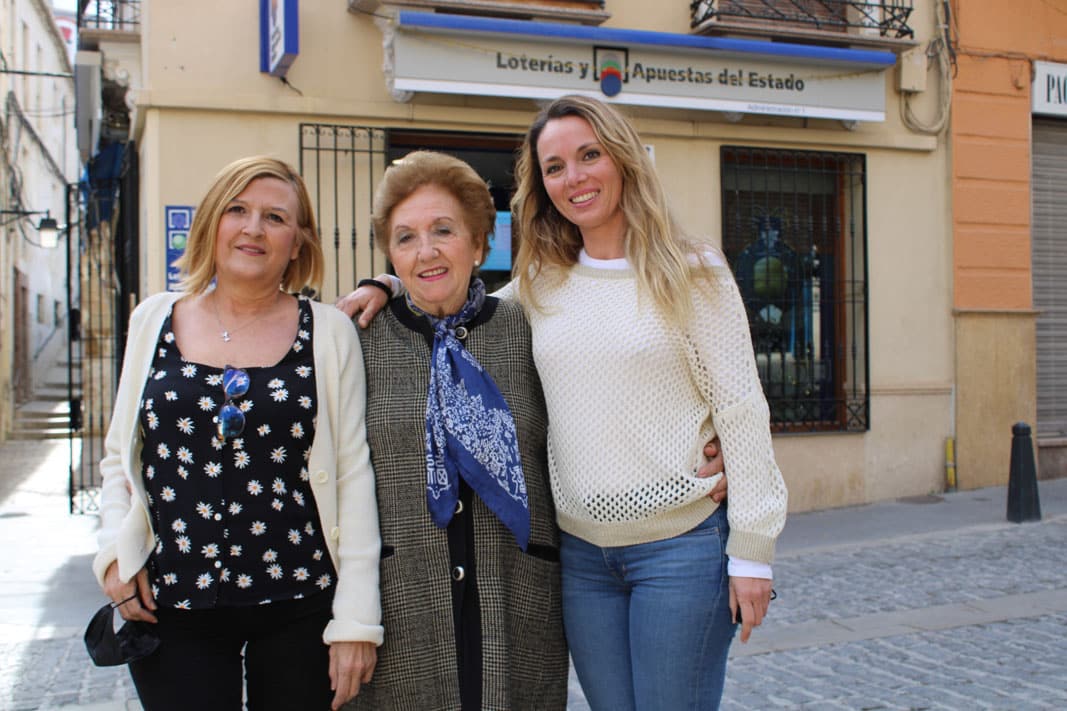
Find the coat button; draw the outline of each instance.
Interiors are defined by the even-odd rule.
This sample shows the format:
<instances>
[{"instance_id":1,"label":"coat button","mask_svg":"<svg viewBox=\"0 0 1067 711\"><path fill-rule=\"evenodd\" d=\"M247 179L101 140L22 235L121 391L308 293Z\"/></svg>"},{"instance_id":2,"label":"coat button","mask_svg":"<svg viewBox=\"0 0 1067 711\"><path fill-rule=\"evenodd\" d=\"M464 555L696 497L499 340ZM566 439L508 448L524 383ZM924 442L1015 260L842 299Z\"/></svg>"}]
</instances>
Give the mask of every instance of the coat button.
<instances>
[{"instance_id":1,"label":"coat button","mask_svg":"<svg viewBox=\"0 0 1067 711\"><path fill-rule=\"evenodd\" d=\"M455 330L455 334L458 340L463 340L467 337L468 333L468 329L464 326L460 325Z\"/></svg>"},{"instance_id":2,"label":"coat button","mask_svg":"<svg viewBox=\"0 0 1067 711\"><path fill-rule=\"evenodd\" d=\"M325 471L321 470L315 473L315 479L316 483L322 484L328 482L328 475Z\"/></svg>"},{"instance_id":3,"label":"coat button","mask_svg":"<svg viewBox=\"0 0 1067 711\"><path fill-rule=\"evenodd\" d=\"M455 514L459 514L463 512L464 508L464 503L461 500L457 501L456 506L454 512Z\"/></svg>"},{"instance_id":4,"label":"coat button","mask_svg":"<svg viewBox=\"0 0 1067 711\"><path fill-rule=\"evenodd\" d=\"M338 540L340 536L340 531L339 527L334 526L330 531L329 535L331 540Z\"/></svg>"},{"instance_id":5,"label":"coat button","mask_svg":"<svg viewBox=\"0 0 1067 711\"><path fill-rule=\"evenodd\" d=\"M465 576L465 569L461 566L454 566L451 572L451 576L453 580L458 582L463 580Z\"/></svg>"}]
</instances>

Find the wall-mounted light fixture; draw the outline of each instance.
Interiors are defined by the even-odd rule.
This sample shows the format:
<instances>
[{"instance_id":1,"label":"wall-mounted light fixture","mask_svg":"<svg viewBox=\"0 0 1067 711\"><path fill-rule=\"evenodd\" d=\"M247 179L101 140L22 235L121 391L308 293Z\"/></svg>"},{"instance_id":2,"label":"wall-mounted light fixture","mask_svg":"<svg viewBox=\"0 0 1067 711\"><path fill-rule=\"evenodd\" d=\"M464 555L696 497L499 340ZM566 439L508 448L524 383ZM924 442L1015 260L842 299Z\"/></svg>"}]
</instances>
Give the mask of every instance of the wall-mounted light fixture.
<instances>
[{"instance_id":1,"label":"wall-mounted light fixture","mask_svg":"<svg viewBox=\"0 0 1067 711\"><path fill-rule=\"evenodd\" d=\"M37 229L41 241L37 243L30 242L36 246L47 249L54 249L58 244L58 237L60 229L56 220L50 216L50 211L0 210L0 215L12 215L20 217L26 217L34 215L43 215L38 224Z\"/></svg>"}]
</instances>

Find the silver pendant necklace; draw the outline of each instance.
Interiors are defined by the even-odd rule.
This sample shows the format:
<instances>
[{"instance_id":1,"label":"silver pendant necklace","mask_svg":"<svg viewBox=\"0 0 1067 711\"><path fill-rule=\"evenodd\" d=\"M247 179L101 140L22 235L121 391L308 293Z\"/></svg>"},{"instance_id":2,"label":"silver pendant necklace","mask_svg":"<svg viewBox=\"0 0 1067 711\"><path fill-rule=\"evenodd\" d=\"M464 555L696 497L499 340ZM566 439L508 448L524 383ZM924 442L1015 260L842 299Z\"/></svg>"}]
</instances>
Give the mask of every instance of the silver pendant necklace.
<instances>
[{"instance_id":1,"label":"silver pendant necklace","mask_svg":"<svg viewBox=\"0 0 1067 711\"><path fill-rule=\"evenodd\" d=\"M244 329L260 320L264 315L257 316L245 324L240 326L232 331L226 328L222 322L218 309L217 296L213 295L212 304L215 317L220 330L220 336L223 342L230 342L232 339L232 335Z\"/></svg>"}]
</instances>

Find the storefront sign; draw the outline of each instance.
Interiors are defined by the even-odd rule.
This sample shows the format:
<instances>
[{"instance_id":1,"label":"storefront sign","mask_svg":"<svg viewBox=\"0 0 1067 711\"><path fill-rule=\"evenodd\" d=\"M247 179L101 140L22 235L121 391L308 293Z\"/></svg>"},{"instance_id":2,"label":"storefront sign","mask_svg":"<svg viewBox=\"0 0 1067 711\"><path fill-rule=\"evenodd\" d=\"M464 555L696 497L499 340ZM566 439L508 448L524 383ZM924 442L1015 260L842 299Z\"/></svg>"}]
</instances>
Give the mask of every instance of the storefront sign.
<instances>
[{"instance_id":1,"label":"storefront sign","mask_svg":"<svg viewBox=\"0 0 1067 711\"><path fill-rule=\"evenodd\" d=\"M1067 116L1067 64L1063 64L1040 61L1034 61L1034 78L1032 88L1032 113L1042 115Z\"/></svg>"},{"instance_id":2,"label":"storefront sign","mask_svg":"<svg viewBox=\"0 0 1067 711\"><path fill-rule=\"evenodd\" d=\"M871 121L885 120L885 70L896 62L891 52L833 48L607 28L420 13L401 11L393 46L393 90L545 99L568 93L585 93L622 104Z\"/></svg>"},{"instance_id":3,"label":"storefront sign","mask_svg":"<svg viewBox=\"0 0 1067 711\"><path fill-rule=\"evenodd\" d=\"M168 291L177 291L181 275L175 262L184 254L195 208L191 206L165 206L166 267L166 287Z\"/></svg>"},{"instance_id":4,"label":"storefront sign","mask_svg":"<svg viewBox=\"0 0 1067 711\"><path fill-rule=\"evenodd\" d=\"M298 0L260 0L260 71L275 76L284 77L297 56L299 48Z\"/></svg>"}]
</instances>

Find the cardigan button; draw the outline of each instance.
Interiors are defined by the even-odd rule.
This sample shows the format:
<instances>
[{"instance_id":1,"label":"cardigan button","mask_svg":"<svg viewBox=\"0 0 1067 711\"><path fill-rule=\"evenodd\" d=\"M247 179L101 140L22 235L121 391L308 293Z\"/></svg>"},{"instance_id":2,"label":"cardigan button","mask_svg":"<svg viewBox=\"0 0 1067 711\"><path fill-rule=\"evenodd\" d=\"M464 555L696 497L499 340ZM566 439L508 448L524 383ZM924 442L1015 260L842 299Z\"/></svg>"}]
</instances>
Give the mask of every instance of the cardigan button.
<instances>
[{"instance_id":1,"label":"cardigan button","mask_svg":"<svg viewBox=\"0 0 1067 711\"><path fill-rule=\"evenodd\" d=\"M464 505L462 500L458 500L455 507L454 514L458 514L462 513L464 509Z\"/></svg>"},{"instance_id":2,"label":"cardigan button","mask_svg":"<svg viewBox=\"0 0 1067 711\"><path fill-rule=\"evenodd\" d=\"M334 526L330 531L329 535L331 540L338 540L340 536L340 531L339 527Z\"/></svg>"},{"instance_id":3,"label":"cardigan button","mask_svg":"<svg viewBox=\"0 0 1067 711\"><path fill-rule=\"evenodd\" d=\"M457 582L462 581L465 577L465 569L461 566L454 566L451 572L451 576L453 580Z\"/></svg>"},{"instance_id":4,"label":"cardigan button","mask_svg":"<svg viewBox=\"0 0 1067 711\"><path fill-rule=\"evenodd\" d=\"M328 475L323 469L315 473L315 479L316 483L322 484L328 482Z\"/></svg>"}]
</instances>

